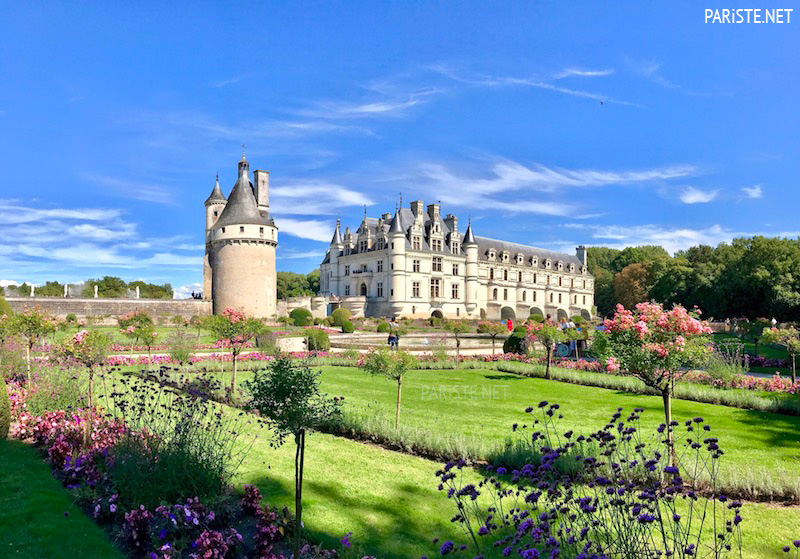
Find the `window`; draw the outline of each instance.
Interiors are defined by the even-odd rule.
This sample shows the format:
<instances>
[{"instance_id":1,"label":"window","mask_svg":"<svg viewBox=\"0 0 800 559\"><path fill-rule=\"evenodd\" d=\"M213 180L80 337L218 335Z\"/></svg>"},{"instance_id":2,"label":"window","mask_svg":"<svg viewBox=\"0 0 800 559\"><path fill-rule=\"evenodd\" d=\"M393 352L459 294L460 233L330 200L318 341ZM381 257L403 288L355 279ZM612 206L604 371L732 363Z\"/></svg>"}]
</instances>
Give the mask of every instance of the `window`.
<instances>
[{"instance_id":1,"label":"window","mask_svg":"<svg viewBox=\"0 0 800 559\"><path fill-rule=\"evenodd\" d=\"M456 308L456 315L459 316L460 316L460 308Z\"/></svg>"},{"instance_id":2,"label":"window","mask_svg":"<svg viewBox=\"0 0 800 559\"><path fill-rule=\"evenodd\" d=\"M548 270L549 269L551 268L552 264L551 260L548 259L547 261L546 259L545 266Z\"/></svg>"},{"instance_id":3,"label":"window","mask_svg":"<svg viewBox=\"0 0 800 559\"><path fill-rule=\"evenodd\" d=\"M585 306L586 302L586 297L587 296L583 295L583 303Z\"/></svg>"},{"instance_id":4,"label":"window","mask_svg":"<svg viewBox=\"0 0 800 559\"><path fill-rule=\"evenodd\" d=\"M570 287L574 288L575 286L574 278L571 278L570 281Z\"/></svg>"},{"instance_id":5,"label":"window","mask_svg":"<svg viewBox=\"0 0 800 559\"><path fill-rule=\"evenodd\" d=\"M522 301L525 302L526 300L526 291L523 291L522 294Z\"/></svg>"},{"instance_id":6,"label":"window","mask_svg":"<svg viewBox=\"0 0 800 559\"><path fill-rule=\"evenodd\" d=\"M546 279L547 286L548 285L550 285L551 277L549 274Z\"/></svg>"},{"instance_id":7,"label":"window","mask_svg":"<svg viewBox=\"0 0 800 559\"><path fill-rule=\"evenodd\" d=\"M417 298L421 297L420 296L420 282L413 282L412 285L412 297Z\"/></svg>"},{"instance_id":8,"label":"window","mask_svg":"<svg viewBox=\"0 0 800 559\"><path fill-rule=\"evenodd\" d=\"M537 283L537 275L535 272L533 275L533 282L534 284Z\"/></svg>"},{"instance_id":9,"label":"window","mask_svg":"<svg viewBox=\"0 0 800 559\"><path fill-rule=\"evenodd\" d=\"M551 291L549 298L550 303L553 303L553 294Z\"/></svg>"},{"instance_id":10,"label":"window","mask_svg":"<svg viewBox=\"0 0 800 559\"><path fill-rule=\"evenodd\" d=\"M415 258L412 263L412 271L415 272L420 272L420 260L416 260Z\"/></svg>"},{"instance_id":11,"label":"window","mask_svg":"<svg viewBox=\"0 0 800 559\"><path fill-rule=\"evenodd\" d=\"M489 270L489 279L494 279L494 270L495 269L491 268Z\"/></svg>"},{"instance_id":12,"label":"window","mask_svg":"<svg viewBox=\"0 0 800 559\"><path fill-rule=\"evenodd\" d=\"M459 275L459 268L458 264L453 264L452 269L452 275L457 276Z\"/></svg>"},{"instance_id":13,"label":"window","mask_svg":"<svg viewBox=\"0 0 800 559\"><path fill-rule=\"evenodd\" d=\"M451 253L454 254L458 254L459 252L459 245L457 242L453 242L452 244L451 242Z\"/></svg>"},{"instance_id":14,"label":"window","mask_svg":"<svg viewBox=\"0 0 800 559\"><path fill-rule=\"evenodd\" d=\"M430 283L430 295L432 299L441 297L441 278L431 278Z\"/></svg>"},{"instance_id":15,"label":"window","mask_svg":"<svg viewBox=\"0 0 800 559\"><path fill-rule=\"evenodd\" d=\"M509 253L506 251L504 251L502 255L502 261L504 262L508 262L509 258Z\"/></svg>"},{"instance_id":16,"label":"window","mask_svg":"<svg viewBox=\"0 0 800 559\"><path fill-rule=\"evenodd\" d=\"M504 289L503 295L503 299L506 300L508 300L508 289Z\"/></svg>"},{"instance_id":17,"label":"window","mask_svg":"<svg viewBox=\"0 0 800 559\"><path fill-rule=\"evenodd\" d=\"M345 266L344 275L347 276L350 274L350 266L348 265Z\"/></svg>"},{"instance_id":18,"label":"window","mask_svg":"<svg viewBox=\"0 0 800 559\"><path fill-rule=\"evenodd\" d=\"M442 250L442 240L433 239L431 243L432 243L432 250L434 251L441 252Z\"/></svg>"},{"instance_id":19,"label":"window","mask_svg":"<svg viewBox=\"0 0 800 559\"><path fill-rule=\"evenodd\" d=\"M244 233L244 228L245 230L244 226L240 226L240 233Z\"/></svg>"},{"instance_id":20,"label":"window","mask_svg":"<svg viewBox=\"0 0 800 559\"><path fill-rule=\"evenodd\" d=\"M536 302L537 298L536 291L533 291L532 296L532 301L535 302Z\"/></svg>"},{"instance_id":21,"label":"window","mask_svg":"<svg viewBox=\"0 0 800 559\"><path fill-rule=\"evenodd\" d=\"M522 275L522 271L518 272L518 282L520 282L520 284L523 280Z\"/></svg>"},{"instance_id":22,"label":"window","mask_svg":"<svg viewBox=\"0 0 800 559\"><path fill-rule=\"evenodd\" d=\"M503 277L504 281L508 281L508 270L504 270L504 272Z\"/></svg>"},{"instance_id":23,"label":"window","mask_svg":"<svg viewBox=\"0 0 800 559\"><path fill-rule=\"evenodd\" d=\"M451 287L451 298L454 299L458 299L459 295L459 284L458 284L453 283Z\"/></svg>"},{"instance_id":24,"label":"window","mask_svg":"<svg viewBox=\"0 0 800 559\"><path fill-rule=\"evenodd\" d=\"M378 297L382 297L383 295L383 286L382 282L378 282L377 285L377 295Z\"/></svg>"},{"instance_id":25,"label":"window","mask_svg":"<svg viewBox=\"0 0 800 559\"><path fill-rule=\"evenodd\" d=\"M493 300L497 300L498 294L498 292L497 288L494 288L492 294L492 298Z\"/></svg>"},{"instance_id":26,"label":"window","mask_svg":"<svg viewBox=\"0 0 800 559\"><path fill-rule=\"evenodd\" d=\"M377 272L383 272L383 260L379 260L378 262L377 260Z\"/></svg>"},{"instance_id":27,"label":"window","mask_svg":"<svg viewBox=\"0 0 800 559\"><path fill-rule=\"evenodd\" d=\"M262 227L259 228L259 233L262 234L264 233L264 228Z\"/></svg>"},{"instance_id":28,"label":"window","mask_svg":"<svg viewBox=\"0 0 800 559\"><path fill-rule=\"evenodd\" d=\"M585 279L584 278L583 283L583 287L585 290L587 283Z\"/></svg>"},{"instance_id":29,"label":"window","mask_svg":"<svg viewBox=\"0 0 800 559\"><path fill-rule=\"evenodd\" d=\"M349 296L350 294L350 287L351 286L347 285L345 287L345 296Z\"/></svg>"},{"instance_id":30,"label":"window","mask_svg":"<svg viewBox=\"0 0 800 559\"><path fill-rule=\"evenodd\" d=\"M433 257L432 262L432 271L437 272L442 272L442 258L440 257Z\"/></svg>"},{"instance_id":31,"label":"window","mask_svg":"<svg viewBox=\"0 0 800 559\"><path fill-rule=\"evenodd\" d=\"M415 235L412 239L412 249L415 250L421 250L421 241L420 237L416 236Z\"/></svg>"},{"instance_id":32,"label":"window","mask_svg":"<svg viewBox=\"0 0 800 559\"><path fill-rule=\"evenodd\" d=\"M225 227L222 227L221 229L222 233L225 233Z\"/></svg>"},{"instance_id":33,"label":"window","mask_svg":"<svg viewBox=\"0 0 800 559\"><path fill-rule=\"evenodd\" d=\"M359 245L359 252L367 252L368 248L368 241L364 240L365 241L361 241Z\"/></svg>"},{"instance_id":34,"label":"window","mask_svg":"<svg viewBox=\"0 0 800 559\"><path fill-rule=\"evenodd\" d=\"M561 303L562 303L562 295L560 292L558 295L558 302Z\"/></svg>"},{"instance_id":35,"label":"window","mask_svg":"<svg viewBox=\"0 0 800 559\"><path fill-rule=\"evenodd\" d=\"M218 216L218 212L216 211L213 212L214 217L217 217Z\"/></svg>"},{"instance_id":36,"label":"window","mask_svg":"<svg viewBox=\"0 0 800 559\"><path fill-rule=\"evenodd\" d=\"M560 271L563 270L563 264L560 260L557 265L557 269Z\"/></svg>"},{"instance_id":37,"label":"window","mask_svg":"<svg viewBox=\"0 0 800 559\"><path fill-rule=\"evenodd\" d=\"M562 278L560 275L558 278L558 285L561 286L562 286Z\"/></svg>"}]
</instances>

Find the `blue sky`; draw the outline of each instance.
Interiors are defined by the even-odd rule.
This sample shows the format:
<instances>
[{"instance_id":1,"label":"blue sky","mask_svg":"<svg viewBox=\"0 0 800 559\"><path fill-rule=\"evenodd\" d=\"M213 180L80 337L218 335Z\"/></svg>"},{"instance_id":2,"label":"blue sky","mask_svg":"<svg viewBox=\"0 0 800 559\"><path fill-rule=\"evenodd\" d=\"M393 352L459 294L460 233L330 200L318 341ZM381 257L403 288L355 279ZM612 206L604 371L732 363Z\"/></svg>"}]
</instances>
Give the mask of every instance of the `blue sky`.
<instances>
[{"instance_id":1,"label":"blue sky","mask_svg":"<svg viewBox=\"0 0 800 559\"><path fill-rule=\"evenodd\" d=\"M442 201L444 212L472 218L476 234L561 250L580 244L614 246L661 244L671 251L699 243L716 244L744 234L799 236L800 91L800 10L788 24L705 24L704 8L754 6L735 2L448 2L116 3L0 3L0 213L0 279L7 281L77 281L106 274L191 287L202 279L204 203L218 171L226 195L233 184L243 143L252 167L271 170L272 210L280 230L278 270L308 272L323 258L337 215L355 229L366 205L372 217L393 210L400 191L404 200Z\"/></svg>"}]
</instances>

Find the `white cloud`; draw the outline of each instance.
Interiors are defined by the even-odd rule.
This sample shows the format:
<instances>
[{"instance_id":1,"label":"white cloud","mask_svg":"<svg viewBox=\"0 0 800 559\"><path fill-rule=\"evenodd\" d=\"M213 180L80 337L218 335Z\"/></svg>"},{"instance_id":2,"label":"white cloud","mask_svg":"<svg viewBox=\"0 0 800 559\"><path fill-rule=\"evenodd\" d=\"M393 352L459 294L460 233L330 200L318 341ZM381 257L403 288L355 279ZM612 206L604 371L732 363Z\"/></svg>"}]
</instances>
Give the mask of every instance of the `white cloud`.
<instances>
[{"instance_id":1,"label":"white cloud","mask_svg":"<svg viewBox=\"0 0 800 559\"><path fill-rule=\"evenodd\" d=\"M89 174L84 177L90 181L116 192L121 197L158 203L168 205L176 205L175 196L169 187L148 181L142 181L106 176Z\"/></svg>"},{"instance_id":2,"label":"white cloud","mask_svg":"<svg viewBox=\"0 0 800 559\"><path fill-rule=\"evenodd\" d=\"M365 118L384 116L395 116L427 101L430 97L440 92L435 88L423 88L409 93L392 95L378 100L355 103L336 101L321 101L316 103L314 107L295 111L301 116L326 119L342 119Z\"/></svg>"},{"instance_id":3,"label":"white cloud","mask_svg":"<svg viewBox=\"0 0 800 559\"><path fill-rule=\"evenodd\" d=\"M7 225L32 222L47 219L71 219L91 221L105 221L118 218L121 214L120 210L114 209L70 208L61 208L47 209L26 207L18 205L16 201L10 200L0 200L0 210L3 214L3 225Z\"/></svg>"},{"instance_id":4,"label":"white cloud","mask_svg":"<svg viewBox=\"0 0 800 559\"><path fill-rule=\"evenodd\" d=\"M329 242L333 235L334 227L330 222L318 220L300 220L288 218L276 218L280 233L286 234L301 238L324 242Z\"/></svg>"},{"instance_id":5,"label":"white cloud","mask_svg":"<svg viewBox=\"0 0 800 559\"><path fill-rule=\"evenodd\" d=\"M20 285L21 285L21 283L14 280L10 280L4 279L0 281L0 287L4 288L9 287L16 287Z\"/></svg>"},{"instance_id":6,"label":"white cloud","mask_svg":"<svg viewBox=\"0 0 800 559\"><path fill-rule=\"evenodd\" d=\"M585 70L577 68L566 68L552 77L555 79L560 79L568 77L602 77L610 75L614 73L614 69L594 70Z\"/></svg>"},{"instance_id":7,"label":"white cloud","mask_svg":"<svg viewBox=\"0 0 800 559\"><path fill-rule=\"evenodd\" d=\"M277 213L285 214L304 215L334 214L338 208L353 206L371 205L375 203L366 195L342 185L310 180L311 181L282 182L280 186L270 187L270 206Z\"/></svg>"},{"instance_id":8,"label":"white cloud","mask_svg":"<svg viewBox=\"0 0 800 559\"><path fill-rule=\"evenodd\" d=\"M203 284L198 282L199 283L193 283L174 288L173 293L173 299L187 299L191 298L191 293L197 293L202 292L203 288Z\"/></svg>"},{"instance_id":9,"label":"white cloud","mask_svg":"<svg viewBox=\"0 0 800 559\"><path fill-rule=\"evenodd\" d=\"M707 203L713 201L717 196L720 190L712 190L706 191L690 186L686 186L681 192L679 197L682 202L686 204Z\"/></svg>"},{"instance_id":10,"label":"white cloud","mask_svg":"<svg viewBox=\"0 0 800 559\"><path fill-rule=\"evenodd\" d=\"M321 259L327 254L323 251L312 251L298 252L284 251L278 253L278 260L293 259Z\"/></svg>"},{"instance_id":11,"label":"white cloud","mask_svg":"<svg viewBox=\"0 0 800 559\"><path fill-rule=\"evenodd\" d=\"M761 198L763 194L763 190L761 185L755 185L751 187L744 187L741 189L744 194L746 198L753 199L757 199Z\"/></svg>"}]
</instances>

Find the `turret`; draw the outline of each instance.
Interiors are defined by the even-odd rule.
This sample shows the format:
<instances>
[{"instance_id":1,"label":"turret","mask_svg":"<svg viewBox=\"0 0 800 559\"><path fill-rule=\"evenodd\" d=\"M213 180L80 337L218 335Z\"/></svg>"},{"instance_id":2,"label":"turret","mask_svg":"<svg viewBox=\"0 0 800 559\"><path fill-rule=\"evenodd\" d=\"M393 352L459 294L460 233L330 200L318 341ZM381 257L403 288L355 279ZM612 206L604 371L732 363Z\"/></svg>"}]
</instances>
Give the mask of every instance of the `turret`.
<instances>
[{"instance_id":1,"label":"turret","mask_svg":"<svg viewBox=\"0 0 800 559\"><path fill-rule=\"evenodd\" d=\"M339 256L344 247L340 229L340 219L337 219L335 231L330 244L329 251L329 269L332 273L329 278L329 282L327 291L332 294L339 295Z\"/></svg>"},{"instance_id":2,"label":"turret","mask_svg":"<svg viewBox=\"0 0 800 559\"><path fill-rule=\"evenodd\" d=\"M406 272L405 268L406 260L406 239L405 232L401 224L400 214L398 210L395 214L390 226L388 234L389 250L391 265L391 276L390 309L394 315L399 315L403 313L405 305L406 295Z\"/></svg>"},{"instance_id":3,"label":"turret","mask_svg":"<svg viewBox=\"0 0 800 559\"><path fill-rule=\"evenodd\" d=\"M225 207L227 201L222 192L219 182L219 176L217 173L216 181L211 193L205 202L206 213L205 234L206 241L205 246L203 281L203 298L206 300L211 300L213 279L213 266L211 260L210 229L215 224Z\"/></svg>"},{"instance_id":4,"label":"turret","mask_svg":"<svg viewBox=\"0 0 800 559\"><path fill-rule=\"evenodd\" d=\"M467 313L472 314L478 306L478 245L474 237L470 222L469 223L462 242L462 247L466 254L465 299L465 305Z\"/></svg>"}]
</instances>

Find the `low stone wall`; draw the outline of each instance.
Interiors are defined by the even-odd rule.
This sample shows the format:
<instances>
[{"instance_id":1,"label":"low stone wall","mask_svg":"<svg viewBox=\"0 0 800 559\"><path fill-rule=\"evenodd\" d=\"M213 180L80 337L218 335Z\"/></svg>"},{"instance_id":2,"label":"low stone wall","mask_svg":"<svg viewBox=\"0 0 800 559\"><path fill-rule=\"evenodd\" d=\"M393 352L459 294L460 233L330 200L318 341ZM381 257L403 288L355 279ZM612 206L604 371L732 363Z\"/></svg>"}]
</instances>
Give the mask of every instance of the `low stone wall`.
<instances>
[{"instance_id":1,"label":"low stone wall","mask_svg":"<svg viewBox=\"0 0 800 559\"><path fill-rule=\"evenodd\" d=\"M88 317L102 317L100 323L116 324L116 317L134 311L144 310L157 320L167 320L177 315L181 316L188 320L193 316L206 316L212 314L212 306L210 301L190 299L181 300L167 299L162 300L154 299L114 299L39 297L12 297L6 299L14 312L21 312L27 307L39 306L45 313L62 318L69 314L75 314L79 320Z\"/></svg>"}]
</instances>

